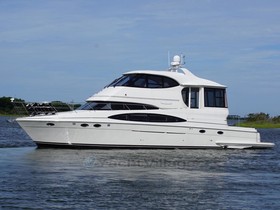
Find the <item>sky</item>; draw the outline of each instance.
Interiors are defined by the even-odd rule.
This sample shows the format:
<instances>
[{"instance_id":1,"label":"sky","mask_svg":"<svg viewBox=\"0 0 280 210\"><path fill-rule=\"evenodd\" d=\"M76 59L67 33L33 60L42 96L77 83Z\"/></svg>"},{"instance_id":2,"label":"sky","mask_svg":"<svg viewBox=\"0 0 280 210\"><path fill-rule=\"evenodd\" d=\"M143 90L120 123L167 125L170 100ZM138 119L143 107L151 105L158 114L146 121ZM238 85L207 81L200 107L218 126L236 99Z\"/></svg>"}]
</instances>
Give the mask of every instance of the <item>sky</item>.
<instances>
[{"instance_id":1,"label":"sky","mask_svg":"<svg viewBox=\"0 0 280 210\"><path fill-rule=\"evenodd\" d=\"M203 78L212 80L227 86L228 99L230 114L236 114L244 116L250 113L264 112L274 116L280 115L280 0L274 0L140 0L47 0L0 0L0 97L5 96L20 98L29 101L46 101L83 102L89 97L126 71L144 69L164 70L168 68L168 55L183 54L187 57L185 66L196 75Z\"/></svg>"}]
</instances>

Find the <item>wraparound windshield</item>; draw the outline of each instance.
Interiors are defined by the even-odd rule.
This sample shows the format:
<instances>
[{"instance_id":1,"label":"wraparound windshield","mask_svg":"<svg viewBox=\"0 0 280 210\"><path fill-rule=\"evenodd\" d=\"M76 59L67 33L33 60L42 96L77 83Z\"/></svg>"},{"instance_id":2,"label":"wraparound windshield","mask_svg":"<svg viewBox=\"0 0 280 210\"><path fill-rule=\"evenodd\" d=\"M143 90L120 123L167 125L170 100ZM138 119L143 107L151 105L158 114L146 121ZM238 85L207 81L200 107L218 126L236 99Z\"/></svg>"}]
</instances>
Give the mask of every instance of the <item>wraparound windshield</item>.
<instances>
[{"instance_id":1,"label":"wraparound windshield","mask_svg":"<svg viewBox=\"0 0 280 210\"><path fill-rule=\"evenodd\" d=\"M147 88L167 88L174 87L179 85L179 83L173 79L172 79L168 77L156 75L142 74L127 74L129 75L124 75L121 77L115 80L110 84L106 87L124 86L130 87Z\"/></svg>"}]
</instances>

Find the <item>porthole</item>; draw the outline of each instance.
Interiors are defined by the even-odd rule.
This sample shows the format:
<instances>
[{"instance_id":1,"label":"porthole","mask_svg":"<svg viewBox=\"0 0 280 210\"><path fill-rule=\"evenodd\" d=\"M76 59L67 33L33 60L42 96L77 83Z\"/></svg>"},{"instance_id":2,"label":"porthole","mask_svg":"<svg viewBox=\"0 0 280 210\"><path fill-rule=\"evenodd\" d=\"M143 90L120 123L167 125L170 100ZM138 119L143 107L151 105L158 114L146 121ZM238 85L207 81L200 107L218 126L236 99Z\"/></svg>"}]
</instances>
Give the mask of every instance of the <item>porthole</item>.
<instances>
[{"instance_id":1,"label":"porthole","mask_svg":"<svg viewBox=\"0 0 280 210\"><path fill-rule=\"evenodd\" d=\"M52 123L46 123L47 126L54 126L56 124Z\"/></svg>"},{"instance_id":2,"label":"porthole","mask_svg":"<svg viewBox=\"0 0 280 210\"><path fill-rule=\"evenodd\" d=\"M222 131L218 131L217 134L221 135L225 132Z\"/></svg>"},{"instance_id":3,"label":"porthole","mask_svg":"<svg viewBox=\"0 0 280 210\"><path fill-rule=\"evenodd\" d=\"M101 127L101 124L94 124L93 126L97 128Z\"/></svg>"},{"instance_id":4,"label":"porthole","mask_svg":"<svg viewBox=\"0 0 280 210\"><path fill-rule=\"evenodd\" d=\"M85 123L81 124L81 127L88 127L89 125Z\"/></svg>"},{"instance_id":5,"label":"porthole","mask_svg":"<svg viewBox=\"0 0 280 210\"><path fill-rule=\"evenodd\" d=\"M200 133L205 133L207 131L203 130L199 130Z\"/></svg>"}]
</instances>

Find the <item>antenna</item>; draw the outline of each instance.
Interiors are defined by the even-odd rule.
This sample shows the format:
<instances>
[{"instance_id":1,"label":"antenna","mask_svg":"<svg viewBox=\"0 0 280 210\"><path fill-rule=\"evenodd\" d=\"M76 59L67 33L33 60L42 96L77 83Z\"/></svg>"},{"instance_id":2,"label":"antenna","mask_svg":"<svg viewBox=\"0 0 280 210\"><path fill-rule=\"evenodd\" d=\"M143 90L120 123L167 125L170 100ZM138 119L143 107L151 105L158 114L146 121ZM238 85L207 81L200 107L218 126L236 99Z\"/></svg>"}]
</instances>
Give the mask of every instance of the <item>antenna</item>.
<instances>
[{"instance_id":1,"label":"antenna","mask_svg":"<svg viewBox=\"0 0 280 210\"><path fill-rule=\"evenodd\" d=\"M170 51L168 51L168 56L167 54L168 58L168 62L167 60L168 67L170 64Z\"/></svg>"},{"instance_id":2,"label":"antenna","mask_svg":"<svg viewBox=\"0 0 280 210\"><path fill-rule=\"evenodd\" d=\"M184 65L185 63L185 56L186 55L182 54L181 54L180 58L181 56L181 61L180 65Z\"/></svg>"}]
</instances>

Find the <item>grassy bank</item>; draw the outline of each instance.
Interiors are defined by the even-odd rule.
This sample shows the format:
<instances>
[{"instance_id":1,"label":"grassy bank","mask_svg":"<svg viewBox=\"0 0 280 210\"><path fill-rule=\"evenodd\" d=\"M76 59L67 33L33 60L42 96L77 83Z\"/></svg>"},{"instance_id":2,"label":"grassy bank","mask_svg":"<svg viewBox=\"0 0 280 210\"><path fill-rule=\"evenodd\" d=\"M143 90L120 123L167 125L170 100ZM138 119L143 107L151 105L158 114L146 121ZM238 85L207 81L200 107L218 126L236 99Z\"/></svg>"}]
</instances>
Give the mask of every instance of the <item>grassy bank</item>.
<instances>
[{"instance_id":1,"label":"grassy bank","mask_svg":"<svg viewBox=\"0 0 280 210\"><path fill-rule=\"evenodd\" d=\"M14 113L2 112L1 112L0 111L0 116L11 117L15 117L20 116Z\"/></svg>"},{"instance_id":2,"label":"grassy bank","mask_svg":"<svg viewBox=\"0 0 280 210\"><path fill-rule=\"evenodd\" d=\"M244 121L237 123L236 126L246 127L261 128L280 128L280 116L270 117L269 114L267 114L262 112L260 113L252 113L247 116Z\"/></svg>"},{"instance_id":3,"label":"grassy bank","mask_svg":"<svg viewBox=\"0 0 280 210\"><path fill-rule=\"evenodd\" d=\"M237 123L236 126L245 127L260 128L280 128L280 123L266 122L240 122L242 123Z\"/></svg>"},{"instance_id":4,"label":"grassy bank","mask_svg":"<svg viewBox=\"0 0 280 210\"><path fill-rule=\"evenodd\" d=\"M0 112L0 117L10 117L12 118L25 117L29 115L24 115L10 114L1 114Z\"/></svg>"}]
</instances>

